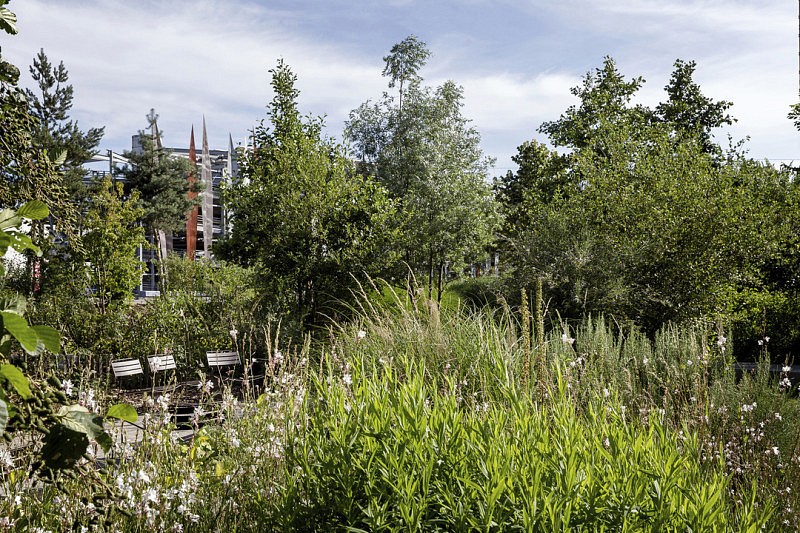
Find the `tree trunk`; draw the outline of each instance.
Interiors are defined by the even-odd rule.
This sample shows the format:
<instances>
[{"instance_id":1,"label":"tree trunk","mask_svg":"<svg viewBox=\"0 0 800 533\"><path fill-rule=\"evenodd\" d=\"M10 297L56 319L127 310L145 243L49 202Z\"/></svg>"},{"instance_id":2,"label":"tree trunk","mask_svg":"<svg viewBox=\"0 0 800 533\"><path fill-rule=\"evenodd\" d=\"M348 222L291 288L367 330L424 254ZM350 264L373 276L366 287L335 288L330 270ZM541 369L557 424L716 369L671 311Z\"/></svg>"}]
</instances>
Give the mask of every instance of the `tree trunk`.
<instances>
[{"instance_id":1,"label":"tree trunk","mask_svg":"<svg viewBox=\"0 0 800 533\"><path fill-rule=\"evenodd\" d=\"M166 234L164 230L156 230L157 246L157 251L159 283L158 284L160 290L165 292L166 286L166 270L164 260L166 259L168 247Z\"/></svg>"},{"instance_id":2,"label":"tree trunk","mask_svg":"<svg viewBox=\"0 0 800 533\"><path fill-rule=\"evenodd\" d=\"M443 280L444 262L440 262L438 270L438 290L437 303L441 304L443 287Z\"/></svg>"},{"instance_id":3,"label":"tree trunk","mask_svg":"<svg viewBox=\"0 0 800 533\"><path fill-rule=\"evenodd\" d=\"M429 252L428 271L428 299L430 300L432 299L433 275L433 253L432 248Z\"/></svg>"}]
</instances>

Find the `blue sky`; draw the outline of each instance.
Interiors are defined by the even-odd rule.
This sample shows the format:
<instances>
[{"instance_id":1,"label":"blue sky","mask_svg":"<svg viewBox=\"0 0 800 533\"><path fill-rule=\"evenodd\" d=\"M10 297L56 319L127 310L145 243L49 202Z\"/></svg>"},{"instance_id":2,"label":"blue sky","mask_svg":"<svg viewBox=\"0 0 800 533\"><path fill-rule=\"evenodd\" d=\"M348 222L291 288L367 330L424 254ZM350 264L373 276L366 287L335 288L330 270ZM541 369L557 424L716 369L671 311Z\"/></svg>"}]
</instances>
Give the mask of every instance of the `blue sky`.
<instances>
[{"instance_id":1,"label":"blue sky","mask_svg":"<svg viewBox=\"0 0 800 533\"><path fill-rule=\"evenodd\" d=\"M381 61L393 44L412 34L427 42L433 56L421 74L433 86L450 78L465 88L464 114L481 134L484 153L496 158L495 175L514 168L511 158L519 144L531 138L545 139L535 131L543 121L556 119L575 100L568 91L588 71L601 65L604 55L613 56L626 77L643 76L646 81L638 100L652 106L664 98L663 92L676 58L697 61L696 79L711 98L733 101L737 124L721 133L739 139L749 135L750 156L775 160L800 160L800 136L786 116L790 105L798 101L798 6L785 0L567 0L365 1L361 2L293 0L137 0L12 0L9 6L19 17L20 35L1 38L3 55L23 69L23 82L31 84L26 68L41 47L52 61L63 60L76 91L73 115L82 127L107 126L102 148L130 149L130 136L146 125L145 115L155 107L167 146L186 146L192 124L198 132L205 114L212 148L226 148L229 131L235 142L242 142L248 129L262 119L271 96L268 70L282 56L298 76L302 111L326 116L327 134L339 138L348 113L365 100L378 98L386 88Z\"/></svg>"}]
</instances>

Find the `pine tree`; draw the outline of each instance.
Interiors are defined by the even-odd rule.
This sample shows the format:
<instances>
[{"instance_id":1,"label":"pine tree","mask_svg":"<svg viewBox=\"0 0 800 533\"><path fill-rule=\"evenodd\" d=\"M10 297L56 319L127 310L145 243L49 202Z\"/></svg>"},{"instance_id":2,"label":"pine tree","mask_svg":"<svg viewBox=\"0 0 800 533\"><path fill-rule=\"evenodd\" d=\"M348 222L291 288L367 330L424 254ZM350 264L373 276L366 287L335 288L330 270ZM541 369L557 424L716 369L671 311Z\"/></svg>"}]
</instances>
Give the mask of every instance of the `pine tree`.
<instances>
[{"instance_id":1,"label":"pine tree","mask_svg":"<svg viewBox=\"0 0 800 533\"><path fill-rule=\"evenodd\" d=\"M35 131L33 141L46 150L51 159L62 161L61 168L64 174L65 184L75 199L81 201L85 195L83 181L86 171L82 165L97 153L97 148L104 132L104 128L91 128L85 132L80 129L77 122L70 119L69 114L73 104L74 94L72 85L68 84L68 72L62 61L56 67L48 59L43 49L41 49L29 70L38 88L38 93L26 88L31 115L37 118L39 123Z\"/></svg>"}]
</instances>

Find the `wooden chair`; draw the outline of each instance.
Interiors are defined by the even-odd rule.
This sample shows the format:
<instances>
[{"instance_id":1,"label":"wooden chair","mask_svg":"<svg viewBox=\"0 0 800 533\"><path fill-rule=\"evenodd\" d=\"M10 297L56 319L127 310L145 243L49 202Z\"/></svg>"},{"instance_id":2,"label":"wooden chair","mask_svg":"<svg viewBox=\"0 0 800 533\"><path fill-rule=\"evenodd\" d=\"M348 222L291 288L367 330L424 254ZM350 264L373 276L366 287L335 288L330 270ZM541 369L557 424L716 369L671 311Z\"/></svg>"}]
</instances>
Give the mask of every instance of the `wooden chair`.
<instances>
[{"instance_id":1,"label":"wooden chair","mask_svg":"<svg viewBox=\"0 0 800 533\"><path fill-rule=\"evenodd\" d=\"M138 358L126 358L124 359L112 360L111 363L112 370L116 379L121 382L123 379L132 380L139 376L144 377L144 371L140 361Z\"/></svg>"},{"instance_id":2,"label":"wooden chair","mask_svg":"<svg viewBox=\"0 0 800 533\"><path fill-rule=\"evenodd\" d=\"M228 379L234 381L232 377L237 367L241 366L241 360L237 351L207 351L206 354L207 364L210 371L215 372L219 381L222 381L223 376L222 369L227 368Z\"/></svg>"},{"instance_id":3,"label":"wooden chair","mask_svg":"<svg viewBox=\"0 0 800 533\"><path fill-rule=\"evenodd\" d=\"M169 370L175 370L177 369L175 360L173 355L168 353L162 354L155 354L147 357L150 369L153 374Z\"/></svg>"},{"instance_id":4,"label":"wooden chair","mask_svg":"<svg viewBox=\"0 0 800 533\"><path fill-rule=\"evenodd\" d=\"M237 351L207 351L206 353L207 363L209 368L219 370L224 367L232 367L241 365L241 361Z\"/></svg>"}]
</instances>

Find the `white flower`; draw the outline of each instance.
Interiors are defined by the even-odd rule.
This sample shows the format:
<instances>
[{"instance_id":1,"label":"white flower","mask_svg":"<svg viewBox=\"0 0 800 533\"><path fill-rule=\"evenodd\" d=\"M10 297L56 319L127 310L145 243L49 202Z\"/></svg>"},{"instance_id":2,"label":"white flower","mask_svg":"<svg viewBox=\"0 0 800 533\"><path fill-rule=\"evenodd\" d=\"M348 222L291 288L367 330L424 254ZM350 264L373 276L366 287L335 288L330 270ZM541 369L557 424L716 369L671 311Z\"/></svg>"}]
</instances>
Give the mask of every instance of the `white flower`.
<instances>
[{"instance_id":1,"label":"white flower","mask_svg":"<svg viewBox=\"0 0 800 533\"><path fill-rule=\"evenodd\" d=\"M283 355L281 351L277 349L275 350L274 359L275 363L281 363L283 360Z\"/></svg>"},{"instance_id":2,"label":"white flower","mask_svg":"<svg viewBox=\"0 0 800 533\"><path fill-rule=\"evenodd\" d=\"M763 340L759 339L757 342L757 343L759 346L763 346L764 342Z\"/></svg>"},{"instance_id":3,"label":"white flower","mask_svg":"<svg viewBox=\"0 0 800 533\"><path fill-rule=\"evenodd\" d=\"M345 373L342 378L342 381L347 385L351 385L352 383L352 378L350 374L349 373Z\"/></svg>"},{"instance_id":4,"label":"white flower","mask_svg":"<svg viewBox=\"0 0 800 533\"><path fill-rule=\"evenodd\" d=\"M238 334L238 330L234 328L229 331L229 335L234 339L234 342L236 339Z\"/></svg>"},{"instance_id":5,"label":"white flower","mask_svg":"<svg viewBox=\"0 0 800 533\"><path fill-rule=\"evenodd\" d=\"M73 386L74 386L70 379L68 379L62 382L62 389L63 389L66 396L71 397L73 392Z\"/></svg>"},{"instance_id":6,"label":"white flower","mask_svg":"<svg viewBox=\"0 0 800 533\"><path fill-rule=\"evenodd\" d=\"M603 388L603 394L605 398L608 398L610 396L610 392L607 388Z\"/></svg>"},{"instance_id":7,"label":"white flower","mask_svg":"<svg viewBox=\"0 0 800 533\"><path fill-rule=\"evenodd\" d=\"M13 468L14 466L13 458L10 452L6 449L0 449L0 466L4 466L9 468Z\"/></svg>"},{"instance_id":8,"label":"white flower","mask_svg":"<svg viewBox=\"0 0 800 533\"><path fill-rule=\"evenodd\" d=\"M780 413L776 412L774 415L775 419L779 421L782 421L782 417Z\"/></svg>"},{"instance_id":9,"label":"white flower","mask_svg":"<svg viewBox=\"0 0 800 533\"><path fill-rule=\"evenodd\" d=\"M727 340L725 336L721 335L718 338L717 342L718 346L723 347L725 346Z\"/></svg>"},{"instance_id":10,"label":"white flower","mask_svg":"<svg viewBox=\"0 0 800 533\"><path fill-rule=\"evenodd\" d=\"M779 449L777 446L773 446L772 449L772 451L773 455L777 456L780 454Z\"/></svg>"},{"instance_id":11,"label":"white flower","mask_svg":"<svg viewBox=\"0 0 800 533\"><path fill-rule=\"evenodd\" d=\"M359 330L356 335L358 341L362 339L366 336L366 332L363 330Z\"/></svg>"},{"instance_id":12,"label":"white flower","mask_svg":"<svg viewBox=\"0 0 800 533\"><path fill-rule=\"evenodd\" d=\"M575 339L571 337L566 333L568 332L564 332L562 335L561 339L563 343L572 345L575 341Z\"/></svg>"},{"instance_id":13,"label":"white flower","mask_svg":"<svg viewBox=\"0 0 800 533\"><path fill-rule=\"evenodd\" d=\"M649 359L646 357L644 357L642 361L643 365L646 366L649 364Z\"/></svg>"},{"instance_id":14,"label":"white flower","mask_svg":"<svg viewBox=\"0 0 800 533\"><path fill-rule=\"evenodd\" d=\"M745 404L741 406L741 411L744 412L752 412L757 405L756 401L752 404Z\"/></svg>"},{"instance_id":15,"label":"white flower","mask_svg":"<svg viewBox=\"0 0 800 533\"><path fill-rule=\"evenodd\" d=\"M787 365L782 367L782 372L787 373L791 372L791 366L790 366Z\"/></svg>"},{"instance_id":16,"label":"white flower","mask_svg":"<svg viewBox=\"0 0 800 533\"><path fill-rule=\"evenodd\" d=\"M144 501L149 501L154 503L158 503L158 493L155 489L151 488L144 492L143 497Z\"/></svg>"}]
</instances>

